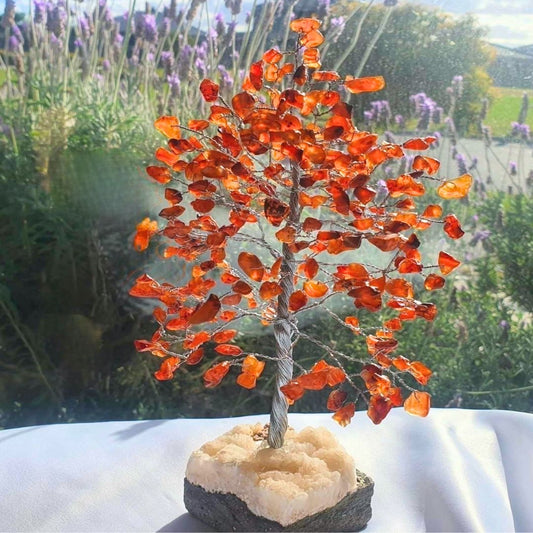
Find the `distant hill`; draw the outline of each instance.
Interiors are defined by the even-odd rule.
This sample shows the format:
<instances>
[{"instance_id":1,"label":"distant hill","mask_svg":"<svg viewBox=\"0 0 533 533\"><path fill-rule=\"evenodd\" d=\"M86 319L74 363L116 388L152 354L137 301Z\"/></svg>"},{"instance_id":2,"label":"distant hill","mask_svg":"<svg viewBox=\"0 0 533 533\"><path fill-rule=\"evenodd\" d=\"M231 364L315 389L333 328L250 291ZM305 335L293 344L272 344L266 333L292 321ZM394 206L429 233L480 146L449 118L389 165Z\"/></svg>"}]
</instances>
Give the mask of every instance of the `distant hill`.
<instances>
[{"instance_id":1,"label":"distant hill","mask_svg":"<svg viewBox=\"0 0 533 533\"><path fill-rule=\"evenodd\" d=\"M489 43L495 54L495 60L490 67L488 73L493 78L495 86L522 88L533 88L533 45L526 45L515 48L511 48L496 44Z\"/></svg>"},{"instance_id":2,"label":"distant hill","mask_svg":"<svg viewBox=\"0 0 533 533\"><path fill-rule=\"evenodd\" d=\"M529 44L531 45L526 45L518 47L517 46L514 50L523 54L533 56L533 44Z\"/></svg>"}]
</instances>

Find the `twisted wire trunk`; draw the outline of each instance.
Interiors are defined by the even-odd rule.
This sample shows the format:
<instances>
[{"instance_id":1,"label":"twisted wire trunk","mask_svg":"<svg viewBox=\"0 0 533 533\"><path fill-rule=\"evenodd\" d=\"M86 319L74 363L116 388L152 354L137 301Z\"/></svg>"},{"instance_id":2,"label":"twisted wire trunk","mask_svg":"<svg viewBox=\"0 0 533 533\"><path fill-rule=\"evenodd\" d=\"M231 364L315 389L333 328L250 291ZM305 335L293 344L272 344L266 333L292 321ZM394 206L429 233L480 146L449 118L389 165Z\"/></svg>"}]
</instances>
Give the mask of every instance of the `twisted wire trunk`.
<instances>
[{"instance_id":1,"label":"twisted wire trunk","mask_svg":"<svg viewBox=\"0 0 533 533\"><path fill-rule=\"evenodd\" d=\"M283 446L284 438L288 425L288 401L280 389L292 379L293 371L293 349L292 345L293 333L293 327L289 310L289 297L294 291L295 257L288 244L284 243L282 247L282 262L280 268L280 286L283 292L278 296L277 317L274 327L274 335L275 339L277 364L275 389L272 404L268 437L268 445L273 448L279 448ZM290 210L288 218L288 223L298 223L300 215L300 207L298 202L299 170L296 165L291 164L292 185L289 204Z\"/></svg>"}]
</instances>

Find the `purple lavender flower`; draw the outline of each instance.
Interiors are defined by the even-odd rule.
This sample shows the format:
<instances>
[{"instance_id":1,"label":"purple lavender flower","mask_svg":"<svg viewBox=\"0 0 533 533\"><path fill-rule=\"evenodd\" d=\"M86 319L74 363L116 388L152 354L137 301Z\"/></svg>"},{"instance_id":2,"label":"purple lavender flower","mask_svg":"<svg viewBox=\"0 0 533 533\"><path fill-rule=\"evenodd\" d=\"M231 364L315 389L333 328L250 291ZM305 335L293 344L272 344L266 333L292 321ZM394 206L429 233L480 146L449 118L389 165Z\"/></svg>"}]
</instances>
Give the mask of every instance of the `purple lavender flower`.
<instances>
[{"instance_id":1,"label":"purple lavender flower","mask_svg":"<svg viewBox=\"0 0 533 533\"><path fill-rule=\"evenodd\" d=\"M146 56L146 61L148 64L152 64L154 62L155 58L155 56L153 52L148 52Z\"/></svg>"},{"instance_id":2,"label":"purple lavender flower","mask_svg":"<svg viewBox=\"0 0 533 533\"><path fill-rule=\"evenodd\" d=\"M219 65L218 70L220 74L220 83L222 88L225 89L230 89L233 87L234 83L233 77L231 75L223 65Z\"/></svg>"},{"instance_id":3,"label":"purple lavender flower","mask_svg":"<svg viewBox=\"0 0 533 533\"><path fill-rule=\"evenodd\" d=\"M82 48L83 46L83 41L81 39L77 38L76 38L73 43L75 48Z\"/></svg>"},{"instance_id":4,"label":"purple lavender flower","mask_svg":"<svg viewBox=\"0 0 533 533\"><path fill-rule=\"evenodd\" d=\"M80 33L81 37L85 40L89 40L91 33L91 29L90 22L87 16L88 15L84 15L79 18L79 25Z\"/></svg>"},{"instance_id":5,"label":"purple lavender flower","mask_svg":"<svg viewBox=\"0 0 533 533\"><path fill-rule=\"evenodd\" d=\"M157 29L155 16L151 14L145 14L143 21L143 36L144 40L151 43L155 43L157 39Z\"/></svg>"},{"instance_id":6,"label":"purple lavender flower","mask_svg":"<svg viewBox=\"0 0 533 533\"><path fill-rule=\"evenodd\" d=\"M50 42L52 49L56 51L60 51L62 49L63 45L62 41L56 37L55 33L50 33Z\"/></svg>"},{"instance_id":7,"label":"purple lavender flower","mask_svg":"<svg viewBox=\"0 0 533 533\"><path fill-rule=\"evenodd\" d=\"M474 247L477 243L485 241L491 236L491 234L490 230L479 230L474 233L474 234L469 244Z\"/></svg>"},{"instance_id":8,"label":"purple lavender flower","mask_svg":"<svg viewBox=\"0 0 533 533\"><path fill-rule=\"evenodd\" d=\"M380 100L371 102L371 109L364 112L365 123L369 125L374 123L386 126L388 126L390 120L392 116L389 103L387 100Z\"/></svg>"},{"instance_id":9,"label":"purple lavender flower","mask_svg":"<svg viewBox=\"0 0 533 533\"><path fill-rule=\"evenodd\" d=\"M405 121L404 117L400 114L396 114L394 118L396 124L401 130L405 129Z\"/></svg>"},{"instance_id":10,"label":"purple lavender flower","mask_svg":"<svg viewBox=\"0 0 533 533\"><path fill-rule=\"evenodd\" d=\"M137 39L142 39L144 35L144 15L141 13L135 13L134 19L133 22L133 30L134 34Z\"/></svg>"},{"instance_id":11,"label":"purple lavender flower","mask_svg":"<svg viewBox=\"0 0 533 533\"><path fill-rule=\"evenodd\" d=\"M4 12L2 19L2 24L5 28L9 27L14 24L15 20L15 14L16 6L14 0L6 0Z\"/></svg>"},{"instance_id":12,"label":"purple lavender flower","mask_svg":"<svg viewBox=\"0 0 533 533\"><path fill-rule=\"evenodd\" d=\"M10 29L12 35L14 35L22 45L23 41L24 43L24 38L19 27L15 24L13 24Z\"/></svg>"},{"instance_id":13,"label":"purple lavender flower","mask_svg":"<svg viewBox=\"0 0 533 533\"><path fill-rule=\"evenodd\" d=\"M231 21L228 23L227 30L227 35L233 35L233 34L235 31L237 25L237 21Z\"/></svg>"},{"instance_id":14,"label":"purple lavender flower","mask_svg":"<svg viewBox=\"0 0 533 533\"><path fill-rule=\"evenodd\" d=\"M180 90L180 81L179 77L175 74L174 74L167 76L167 81L169 85L171 97L175 98L179 96Z\"/></svg>"},{"instance_id":15,"label":"purple lavender flower","mask_svg":"<svg viewBox=\"0 0 533 533\"><path fill-rule=\"evenodd\" d=\"M169 8L165 8L166 16L167 16L171 19L173 19L176 17L177 1L175 0L171 0Z\"/></svg>"},{"instance_id":16,"label":"purple lavender flower","mask_svg":"<svg viewBox=\"0 0 533 533\"><path fill-rule=\"evenodd\" d=\"M101 19L104 23L106 29L111 29L113 22L113 17L111 12L108 6L107 6L104 1L104 4L100 6L101 12Z\"/></svg>"},{"instance_id":17,"label":"purple lavender flower","mask_svg":"<svg viewBox=\"0 0 533 533\"><path fill-rule=\"evenodd\" d=\"M452 145L451 150L451 156L454 160L458 154L457 148L456 145Z\"/></svg>"},{"instance_id":18,"label":"purple lavender flower","mask_svg":"<svg viewBox=\"0 0 533 533\"><path fill-rule=\"evenodd\" d=\"M384 138L387 143L396 144L397 142L397 141L394 135L391 131L388 130L384 132Z\"/></svg>"},{"instance_id":19,"label":"purple lavender flower","mask_svg":"<svg viewBox=\"0 0 533 533\"><path fill-rule=\"evenodd\" d=\"M230 9L232 15L237 15L240 13L242 5L242 0L224 0L224 1L226 8Z\"/></svg>"},{"instance_id":20,"label":"purple lavender flower","mask_svg":"<svg viewBox=\"0 0 533 533\"><path fill-rule=\"evenodd\" d=\"M416 128L421 131L426 131L432 122L438 123L434 119L441 119L439 110L443 109L438 107L435 101L430 98L423 92L421 92L410 96L410 100L414 110L414 116L419 119Z\"/></svg>"},{"instance_id":21,"label":"purple lavender flower","mask_svg":"<svg viewBox=\"0 0 533 533\"><path fill-rule=\"evenodd\" d=\"M207 41L203 41L202 43L194 48L194 51L197 57L203 60L207 59L208 49L208 45Z\"/></svg>"},{"instance_id":22,"label":"purple lavender flower","mask_svg":"<svg viewBox=\"0 0 533 533\"><path fill-rule=\"evenodd\" d=\"M466 158L463 154L459 153L455 154L455 159L457 163L459 174L463 175L467 173L467 165Z\"/></svg>"},{"instance_id":23,"label":"purple lavender flower","mask_svg":"<svg viewBox=\"0 0 533 533\"><path fill-rule=\"evenodd\" d=\"M518 167L517 168L517 163L514 161L510 161L509 164L509 171L512 176L513 176L517 175Z\"/></svg>"},{"instance_id":24,"label":"purple lavender flower","mask_svg":"<svg viewBox=\"0 0 533 533\"><path fill-rule=\"evenodd\" d=\"M19 52L21 43L20 42L15 35L11 35L8 40L8 50L11 52Z\"/></svg>"},{"instance_id":25,"label":"purple lavender flower","mask_svg":"<svg viewBox=\"0 0 533 533\"><path fill-rule=\"evenodd\" d=\"M159 35L160 39L163 39L169 35L171 27L171 20L168 16L163 17L163 18L159 28Z\"/></svg>"},{"instance_id":26,"label":"purple lavender flower","mask_svg":"<svg viewBox=\"0 0 533 533\"><path fill-rule=\"evenodd\" d=\"M108 59L104 59L102 63L102 67L105 72L107 72L111 70L111 64L109 60Z\"/></svg>"},{"instance_id":27,"label":"purple lavender flower","mask_svg":"<svg viewBox=\"0 0 533 533\"><path fill-rule=\"evenodd\" d=\"M508 330L510 329L510 325L508 321L504 320L503 320L499 322L499 327L504 330Z\"/></svg>"},{"instance_id":28,"label":"purple lavender flower","mask_svg":"<svg viewBox=\"0 0 533 533\"><path fill-rule=\"evenodd\" d=\"M463 81L463 76L459 75L457 75L452 79L452 83L451 88L452 90L452 94L455 98L459 99L462 97L463 93L464 86Z\"/></svg>"},{"instance_id":29,"label":"purple lavender flower","mask_svg":"<svg viewBox=\"0 0 533 533\"><path fill-rule=\"evenodd\" d=\"M222 41L220 45L223 49L229 47L232 41L235 31L237 24L237 20L232 20L234 21L229 22Z\"/></svg>"},{"instance_id":30,"label":"purple lavender flower","mask_svg":"<svg viewBox=\"0 0 533 533\"><path fill-rule=\"evenodd\" d=\"M453 145L452 146L454 150L457 143L457 133L456 129L455 124L452 117L448 116L447 116L444 121L447 127L451 145ZM455 157L455 153L452 153L453 157Z\"/></svg>"},{"instance_id":31,"label":"purple lavender flower","mask_svg":"<svg viewBox=\"0 0 533 533\"><path fill-rule=\"evenodd\" d=\"M208 39L215 43L216 39L217 41L218 35L216 28L210 27L207 33Z\"/></svg>"},{"instance_id":32,"label":"purple lavender flower","mask_svg":"<svg viewBox=\"0 0 533 533\"><path fill-rule=\"evenodd\" d=\"M40 24L45 21L46 13L46 0L34 0L34 23L36 24Z\"/></svg>"},{"instance_id":33,"label":"purple lavender flower","mask_svg":"<svg viewBox=\"0 0 533 533\"><path fill-rule=\"evenodd\" d=\"M442 122L443 108L438 106L433 109L431 119L434 124L439 124Z\"/></svg>"},{"instance_id":34,"label":"purple lavender flower","mask_svg":"<svg viewBox=\"0 0 533 533\"><path fill-rule=\"evenodd\" d=\"M344 30L346 23L346 19L343 17L333 17L329 22L331 29L333 33L333 42L336 43Z\"/></svg>"},{"instance_id":35,"label":"purple lavender flower","mask_svg":"<svg viewBox=\"0 0 533 533\"><path fill-rule=\"evenodd\" d=\"M179 55L177 60L178 66L177 70L179 75L185 79L189 76L189 67L192 55L193 55L193 49L190 45L186 44L180 50Z\"/></svg>"},{"instance_id":36,"label":"purple lavender flower","mask_svg":"<svg viewBox=\"0 0 533 533\"><path fill-rule=\"evenodd\" d=\"M205 62L202 58L198 57L197 57L195 61L195 66L198 71L199 76L202 78L206 76L207 74L207 67Z\"/></svg>"},{"instance_id":37,"label":"purple lavender flower","mask_svg":"<svg viewBox=\"0 0 533 533\"><path fill-rule=\"evenodd\" d=\"M395 174L394 169L392 165L387 165L384 169L385 176L389 179L393 178Z\"/></svg>"},{"instance_id":38,"label":"purple lavender flower","mask_svg":"<svg viewBox=\"0 0 533 533\"><path fill-rule=\"evenodd\" d=\"M381 179L377 181L377 186L376 195L374 201L377 204L381 203L388 195L389 193L386 182ZM391 166L387 166L385 169L385 173L389 178L394 175L393 170Z\"/></svg>"},{"instance_id":39,"label":"purple lavender flower","mask_svg":"<svg viewBox=\"0 0 533 533\"><path fill-rule=\"evenodd\" d=\"M162 66L165 70L166 75L169 76L171 73L172 68L174 64L174 56L172 52L170 51L163 51L161 54L161 64Z\"/></svg>"},{"instance_id":40,"label":"purple lavender flower","mask_svg":"<svg viewBox=\"0 0 533 533\"><path fill-rule=\"evenodd\" d=\"M403 174L409 171L411 168L414 158L414 156L410 155L406 155L400 159L399 162L398 174Z\"/></svg>"},{"instance_id":41,"label":"purple lavender flower","mask_svg":"<svg viewBox=\"0 0 533 533\"><path fill-rule=\"evenodd\" d=\"M53 33L55 37L61 37L64 32L67 15L62 3L58 2L55 6L50 3L47 6L47 16L46 27L49 32Z\"/></svg>"},{"instance_id":42,"label":"purple lavender flower","mask_svg":"<svg viewBox=\"0 0 533 533\"><path fill-rule=\"evenodd\" d=\"M215 16L215 29L217 34L221 36L225 35L226 27L224 17L222 13L217 13Z\"/></svg>"},{"instance_id":43,"label":"purple lavender flower","mask_svg":"<svg viewBox=\"0 0 533 533\"><path fill-rule=\"evenodd\" d=\"M517 136L524 140L529 140L530 134L530 129L528 125L523 123L516 122L512 122L511 125L511 135L513 136Z\"/></svg>"}]
</instances>

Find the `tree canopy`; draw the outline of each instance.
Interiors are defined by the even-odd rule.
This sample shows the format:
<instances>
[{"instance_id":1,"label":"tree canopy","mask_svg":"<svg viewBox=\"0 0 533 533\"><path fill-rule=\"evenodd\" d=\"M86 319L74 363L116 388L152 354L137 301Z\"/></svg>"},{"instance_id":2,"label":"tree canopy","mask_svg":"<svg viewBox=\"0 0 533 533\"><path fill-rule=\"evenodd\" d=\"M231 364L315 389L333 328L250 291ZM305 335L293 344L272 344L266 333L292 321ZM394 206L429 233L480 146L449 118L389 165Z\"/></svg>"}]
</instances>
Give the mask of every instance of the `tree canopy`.
<instances>
[{"instance_id":1,"label":"tree canopy","mask_svg":"<svg viewBox=\"0 0 533 533\"><path fill-rule=\"evenodd\" d=\"M486 33L474 16L468 15L456 18L437 9L411 4L393 7L378 6L367 9L359 2L342 1L334 7L339 17L357 11L346 23L343 31L328 51L328 57L339 57L349 48L358 31L358 26L362 21L357 45L339 68L341 74L352 73L363 76L382 75L387 81L387 86L380 95L380 99L388 99L393 112L405 114L409 111L409 96L423 91L446 110L450 101L447 90L455 76L464 76L465 88L462 105L456 109L456 115L462 114L463 120L456 120L458 127L465 127L471 116L479 111L480 99L488 89L491 80L483 73L491 62L490 50L483 39ZM366 95L356 101L355 112L360 118L373 97ZM372 48L365 63L361 65L365 52L379 31L382 25L382 32Z\"/></svg>"}]
</instances>

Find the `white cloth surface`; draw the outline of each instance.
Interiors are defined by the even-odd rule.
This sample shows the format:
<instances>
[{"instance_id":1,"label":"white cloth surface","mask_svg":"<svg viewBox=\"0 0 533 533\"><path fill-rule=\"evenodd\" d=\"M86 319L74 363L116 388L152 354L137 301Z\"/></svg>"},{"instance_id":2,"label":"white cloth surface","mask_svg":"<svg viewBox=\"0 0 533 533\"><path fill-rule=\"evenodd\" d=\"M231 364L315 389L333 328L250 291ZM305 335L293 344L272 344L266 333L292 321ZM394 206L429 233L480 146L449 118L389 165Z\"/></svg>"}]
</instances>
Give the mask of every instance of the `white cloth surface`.
<instances>
[{"instance_id":1,"label":"white cloth surface","mask_svg":"<svg viewBox=\"0 0 533 533\"><path fill-rule=\"evenodd\" d=\"M227 419L190 419L39 426L0 431L0 531L211 531L188 514L183 503L183 477L190 452L239 423L267 422L267 415ZM321 425L330 429L353 456L357 467L374 478L373 516L367 527L367 532L470 531L533 531L533 415L515 412L433 409L425 420L410 416L401 409L394 409L380 426L374 426L364 413L356 413L351 425L342 429L326 414L290 414L289 424L296 429Z\"/></svg>"}]
</instances>

